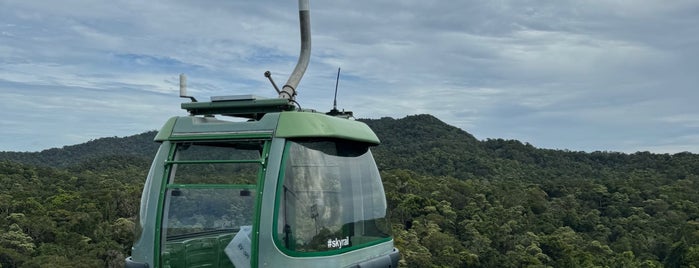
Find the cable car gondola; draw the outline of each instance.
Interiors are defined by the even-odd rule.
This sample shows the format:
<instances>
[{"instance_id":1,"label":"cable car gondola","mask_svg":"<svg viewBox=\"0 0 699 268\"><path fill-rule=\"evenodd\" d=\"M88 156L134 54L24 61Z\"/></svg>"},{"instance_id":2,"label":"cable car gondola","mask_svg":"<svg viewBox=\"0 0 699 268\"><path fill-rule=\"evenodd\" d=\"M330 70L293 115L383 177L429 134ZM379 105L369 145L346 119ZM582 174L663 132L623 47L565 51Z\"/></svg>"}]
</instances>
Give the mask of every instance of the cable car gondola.
<instances>
[{"instance_id":1,"label":"cable car gondola","mask_svg":"<svg viewBox=\"0 0 699 268\"><path fill-rule=\"evenodd\" d=\"M250 95L213 97L207 102L200 102L186 94L186 78L180 77L180 96L192 99L180 106L190 115L170 118L154 138L161 145L153 161L144 186L136 228L136 236L131 256L126 259L126 267L305 267L397 267L399 252L394 247L387 215L387 204L379 172L369 149L379 144L379 139L366 124L351 119L351 112L341 112L334 108L329 114L300 109L296 100L296 87L306 69L310 55L310 25L308 0L299 0L301 28L301 56L288 81L278 93L278 98L266 98ZM232 117L244 120L228 120Z\"/></svg>"}]
</instances>

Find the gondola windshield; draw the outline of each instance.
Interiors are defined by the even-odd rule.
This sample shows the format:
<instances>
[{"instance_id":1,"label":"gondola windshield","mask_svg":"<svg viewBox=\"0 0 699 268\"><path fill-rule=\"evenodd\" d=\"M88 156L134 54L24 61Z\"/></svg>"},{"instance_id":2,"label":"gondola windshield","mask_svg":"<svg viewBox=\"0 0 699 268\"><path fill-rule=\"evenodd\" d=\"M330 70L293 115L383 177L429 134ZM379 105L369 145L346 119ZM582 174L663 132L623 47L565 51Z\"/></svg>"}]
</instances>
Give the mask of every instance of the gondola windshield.
<instances>
[{"instance_id":1,"label":"gondola windshield","mask_svg":"<svg viewBox=\"0 0 699 268\"><path fill-rule=\"evenodd\" d=\"M328 253L352 250L390 239L390 228L386 216L387 207L378 170L367 145L357 142L334 140L319 140L314 141L288 141L285 150L282 171L282 182L278 191L276 228L277 232L276 242L291 255L302 255L306 253Z\"/></svg>"}]
</instances>

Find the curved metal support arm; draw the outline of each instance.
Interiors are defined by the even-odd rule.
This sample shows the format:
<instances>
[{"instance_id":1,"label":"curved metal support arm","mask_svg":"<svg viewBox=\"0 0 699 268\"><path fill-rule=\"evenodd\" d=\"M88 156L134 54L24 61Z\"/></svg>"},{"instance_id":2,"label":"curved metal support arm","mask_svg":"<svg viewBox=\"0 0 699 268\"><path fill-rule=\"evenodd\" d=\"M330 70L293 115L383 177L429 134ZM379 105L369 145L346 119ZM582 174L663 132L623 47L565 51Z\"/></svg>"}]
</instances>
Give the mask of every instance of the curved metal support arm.
<instances>
[{"instance_id":1,"label":"curved metal support arm","mask_svg":"<svg viewBox=\"0 0 699 268\"><path fill-rule=\"evenodd\" d=\"M279 94L279 98L283 98L293 100L297 94L296 89L308 66L310 58L311 42L309 0L299 0L299 13L300 21L301 43L301 52L296 66L286 83Z\"/></svg>"}]
</instances>

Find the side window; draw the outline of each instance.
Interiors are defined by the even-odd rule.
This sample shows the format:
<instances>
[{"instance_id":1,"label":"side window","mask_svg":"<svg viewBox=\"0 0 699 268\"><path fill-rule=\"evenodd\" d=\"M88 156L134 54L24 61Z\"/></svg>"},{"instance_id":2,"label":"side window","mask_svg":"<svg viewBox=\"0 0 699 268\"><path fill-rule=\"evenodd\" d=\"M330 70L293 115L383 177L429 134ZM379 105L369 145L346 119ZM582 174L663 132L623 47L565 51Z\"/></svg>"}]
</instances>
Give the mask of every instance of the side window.
<instances>
[{"instance_id":1,"label":"side window","mask_svg":"<svg viewBox=\"0 0 699 268\"><path fill-rule=\"evenodd\" d=\"M171 170L166 193L166 212L163 218L164 235L169 239L173 239L173 235L221 230L235 230L244 225L251 225L255 199L253 194L261 167L261 153L263 146L262 141L238 142L180 143L176 147L171 165Z\"/></svg>"},{"instance_id":2,"label":"side window","mask_svg":"<svg viewBox=\"0 0 699 268\"><path fill-rule=\"evenodd\" d=\"M386 202L380 177L372 156L367 145L355 142L329 141L289 141L286 145L281 175L282 179L277 196L276 233L276 244L291 254L318 253L337 251L345 251L388 240L390 233L390 227L386 217Z\"/></svg>"},{"instance_id":3,"label":"side window","mask_svg":"<svg viewBox=\"0 0 699 268\"><path fill-rule=\"evenodd\" d=\"M250 235L254 220L257 182L263 169L265 141L252 140L250 141L182 143L177 144L167 164L170 170L163 203L163 211L161 225L161 260L164 266L172 267L211 266L223 262L229 265L245 263L249 266ZM246 241L247 252L226 252L233 240Z\"/></svg>"}]
</instances>

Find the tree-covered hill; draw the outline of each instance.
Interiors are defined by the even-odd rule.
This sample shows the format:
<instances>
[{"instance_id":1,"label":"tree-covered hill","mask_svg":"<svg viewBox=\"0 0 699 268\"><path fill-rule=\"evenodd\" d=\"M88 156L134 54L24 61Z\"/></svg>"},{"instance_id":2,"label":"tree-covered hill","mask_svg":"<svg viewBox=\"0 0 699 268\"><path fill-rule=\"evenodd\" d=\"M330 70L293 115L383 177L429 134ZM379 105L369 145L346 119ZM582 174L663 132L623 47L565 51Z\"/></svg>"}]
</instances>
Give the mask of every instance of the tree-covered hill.
<instances>
[{"instance_id":1,"label":"tree-covered hill","mask_svg":"<svg viewBox=\"0 0 699 268\"><path fill-rule=\"evenodd\" d=\"M127 156L148 159L152 159L159 145L152 141L156 133L155 131L147 132L122 138L118 137L111 137L95 139L82 144L66 146L59 148L53 148L37 152L0 152L0 161L6 160L9 161L42 166L65 167L80 163L88 160L110 156Z\"/></svg>"},{"instance_id":2,"label":"tree-covered hill","mask_svg":"<svg viewBox=\"0 0 699 268\"><path fill-rule=\"evenodd\" d=\"M669 154L598 152L592 153L542 149L514 140L490 139L479 141L467 132L444 123L431 115L416 115L398 119L386 118L361 120L373 128L383 143L372 150L382 172L396 244L402 252L401 264L405 267L699 267L699 155L688 153ZM96 139L87 143L33 153L0 152L0 267L119 267L131 244L134 223L142 186L157 145L153 140L154 131L128 137Z\"/></svg>"},{"instance_id":3,"label":"tree-covered hill","mask_svg":"<svg viewBox=\"0 0 699 268\"><path fill-rule=\"evenodd\" d=\"M463 178L486 175L492 172L483 162L487 154L480 142L470 134L458 128L449 125L430 115L415 115L400 119L384 118L373 120L369 119L361 120L367 124L374 130L381 141L381 145L373 149L375 156L378 160L379 168L383 170L392 169L408 169L427 174L436 175L448 175Z\"/></svg>"}]
</instances>

